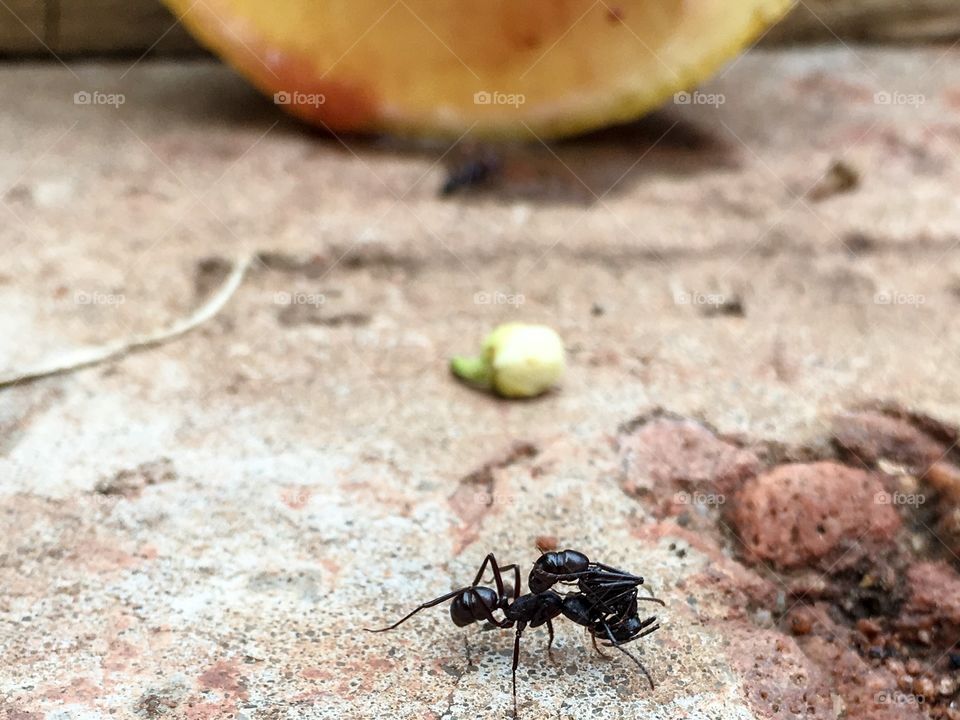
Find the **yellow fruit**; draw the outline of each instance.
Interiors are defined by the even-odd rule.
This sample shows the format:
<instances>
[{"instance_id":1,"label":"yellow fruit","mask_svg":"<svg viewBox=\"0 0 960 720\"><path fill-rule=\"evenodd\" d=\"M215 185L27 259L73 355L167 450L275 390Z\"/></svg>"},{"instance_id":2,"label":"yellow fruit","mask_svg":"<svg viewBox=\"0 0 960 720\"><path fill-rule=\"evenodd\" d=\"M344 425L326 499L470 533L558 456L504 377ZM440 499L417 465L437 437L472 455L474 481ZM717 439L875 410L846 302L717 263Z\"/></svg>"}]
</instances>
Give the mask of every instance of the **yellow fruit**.
<instances>
[{"instance_id":1,"label":"yellow fruit","mask_svg":"<svg viewBox=\"0 0 960 720\"><path fill-rule=\"evenodd\" d=\"M291 113L328 129L452 135L519 136L532 131L543 137L562 135L636 117L658 106L677 91L694 87L752 40L789 7L788 0L387 0L164 0L196 36Z\"/></svg>"},{"instance_id":2,"label":"yellow fruit","mask_svg":"<svg viewBox=\"0 0 960 720\"><path fill-rule=\"evenodd\" d=\"M488 387L504 397L517 398L535 397L547 391L561 379L565 368L565 350L559 335L548 326L517 323L506 323L497 327L484 339L481 357L456 357L451 362L451 369L459 377L474 384Z\"/></svg>"}]
</instances>

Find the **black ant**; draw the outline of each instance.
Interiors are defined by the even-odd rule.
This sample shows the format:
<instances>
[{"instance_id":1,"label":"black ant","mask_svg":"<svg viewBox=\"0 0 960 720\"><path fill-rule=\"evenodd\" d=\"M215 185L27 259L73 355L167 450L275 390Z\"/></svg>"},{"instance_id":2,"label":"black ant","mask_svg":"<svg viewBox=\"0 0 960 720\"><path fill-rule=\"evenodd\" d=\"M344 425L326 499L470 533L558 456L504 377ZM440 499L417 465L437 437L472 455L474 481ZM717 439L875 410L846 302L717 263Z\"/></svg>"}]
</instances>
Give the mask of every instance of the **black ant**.
<instances>
[{"instance_id":1,"label":"black ant","mask_svg":"<svg viewBox=\"0 0 960 720\"><path fill-rule=\"evenodd\" d=\"M648 596L639 596L638 589L644 582L644 578L604 564L590 561L586 555L578 551L568 549L561 551L543 553L536 562L528 577L528 586L533 593L546 591L558 583L567 585L575 583L580 591L606 611L610 612L616 607L640 600L650 601L664 605L661 600Z\"/></svg>"},{"instance_id":2,"label":"black ant","mask_svg":"<svg viewBox=\"0 0 960 720\"><path fill-rule=\"evenodd\" d=\"M493 553L487 555L471 585L455 590L422 604L390 626L369 632L391 631L420 611L451 600L450 617L458 627L484 621L496 627L505 629L516 627L512 667L514 717L517 717L516 702L516 672L519 661L520 639L525 627L537 628L545 624L549 633L548 650L550 654L554 637L552 621L562 615L589 630L595 649L602 654L596 642L599 636L606 647L615 647L639 666L653 690L654 685L649 673L639 660L621 646L651 633L659 628L655 616L640 620L637 610L637 599L651 600L663 604L659 599L647 597L638 598L636 588L644 580L613 568L588 561L585 556L575 551L548 553L541 557L531 573L531 592L521 596L519 567L515 564L499 566ZM567 584L577 581L582 591L563 595L550 588L557 582ZM491 569L496 589L480 585L488 565ZM509 593L503 579L503 573L513 571L514 581ZM503 612L503 619L497 619L494 614L497 610ZM547 556L562 556L547 560Z\"/></svg>"},{"instance_id":3,"label":"black ant","mask_svg":"<svg viewBox=\"0 0 960 720\"><path fill-rule=\"evenodd\" d=\"M500 171L501 164L498 158L490 152L486 152L465 160L451 168L440 190L440 195L445 197L450 196L466 188L487 184L490 179Z\"/></svg>"},{"instance_id":4,"label":"black ant","mask_svg":"<svg viewBox=\"0 0 960 720\"><path fill-rule=\"evenodd\" d=\"M663 600L650 596L639 596L638 589L644 582L643 578L604 564L590 561L586 555L578 551L568 550L544 553L536 562L528 578L528 586L533 593L544 592L558 583L565 585L576 584L580 592L592 609L602 611L602 622L595 625L591 632L591 640L598 653L604 655L597 645L597 637L602 633L610 642L605 644L614 646L637 639L658 629L660 625L653 625L655 617L640 621L638 614L637 601L650 601L664 606ZM653 690L653 682L643 665L630 654L617 647L635 661L644 673Z\"/></svg>"},{"instance_id":5,"label":"black ant","mask_svg":"<svg viewBox=\"0 0 960 720\"><path fill-rule=\"evenodd\" d=\"M542 592L553 587L556 583L569 584L576 583L581 591L587 594L607 594L618 590L628 592L643 584L643 578L601 563L591 562L586 555L578 551L568 550L544 553L536 562L528 577L528 584L531 592Z\"/></svg>"}]
</instances>

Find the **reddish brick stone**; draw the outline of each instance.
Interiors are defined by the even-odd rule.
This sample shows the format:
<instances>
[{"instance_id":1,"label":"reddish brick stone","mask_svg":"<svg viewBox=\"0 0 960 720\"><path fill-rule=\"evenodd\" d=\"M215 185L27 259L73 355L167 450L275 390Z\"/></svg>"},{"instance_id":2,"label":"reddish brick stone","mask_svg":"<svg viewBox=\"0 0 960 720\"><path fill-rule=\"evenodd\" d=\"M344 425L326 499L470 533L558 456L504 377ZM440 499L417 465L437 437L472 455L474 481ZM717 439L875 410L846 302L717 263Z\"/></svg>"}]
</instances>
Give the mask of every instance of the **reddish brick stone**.
<instances>
[{"instance_id":1,"label":"reddish brick stone","mask_svg":"<svg viewBox=\"0 0 960 720\"><path fill-rule=\"evenodd\" d=\"M950 550L955 555L960 556L960 468L948 461L939 461L931 465L921 479L924 484L935 492L937 499L936 511L938 516L938 520L935 526L935 532L937 536Z\"/></svg>"},{"instance_id":2,"label":"reddish brick stone","mask_svg":"<svg viewBox=\"0 0 960 720\"><path fill-rule=\"evenodd\" d=\"M942 562L921 562L912 566L907 573L908 598L903 608L900 620L900 629L903 634L911 635L924 631L930 634L934 641L945 644L944 650L955 642L960 635L960 575L949 564Z\"/></svg>"},{"instance_id":3,"label":"reddish brick stone","mask_svg":"<svg viewBox=\"0 0 960 720\"><path fill-rule=\"evenodd\" d=\"M808 464L788 464L779 466L747 482L737 496L729 513L745 549L748 560L772 563L781 568L808 566L838 570L851 566L866 555L875 552L889 543L902 524L877 476L831 462L819 462Z\"/></svg>"},{"instance_id":4,"label":"reddish brick stone","mask_svg":"<svg viewBox=\"0 0 960 720\"><path fill-rule=\"evenodd\" d=\"M647 423L631 434L620 439L620 452L623 469L621 483L625 492L632 495L640 495L652 492L671 494L679 490L696 491L728 495L759 470L760 463L755 454L722 440L701 424L688 419L658 418Z\"/></svg>"},{"instance_id":5,"label":"reddish brick stone","mask_svg":"<svg viewBox=\"0 0 960 720\"><path fill-rule=\"evenodd\" d=\"M775 631L731 623L724 631L728 641L727 652L731 662L743 679L743 688L748 702L760 718L789 718L800 717L819 718L833 717L830 686L822 670L801 651L794 639Z\"/></svg>"},{"instance_id":6,"label":"reddish brick stone","mask_svg":"<svg viewBox=\"0 0 960 720\"><path fill-rule=\"evenodd\" d=\"M842 701L844 712L842 716L852 720L920 720L925 717L914 695L899 690L896 677L885 668L869 666L857 653L840 640L841 635L832 637L814 636L803 640L802 645L805 654L831 675L836 694Z\"/></svg>"},{"instance_id":7,"label":"reddish brick stone","mask_svg":"<svg viewBox=\"0 0 960 720\"><path fill-rule=\"evenodd\" d=\"M890 416L878 411L866 411L837 416L833 425L833 436L836 443L856 459L871 466L883 458L905 465L915 471L922 473L932 464L941 459L948 447L932 438L907 420Z\"/></svg>"},{"instance_id":8,"label":"reddish brick stone","mask_svg":"<svg viewBox=\"0 0 960 720\"><path fill-rule=\"evenodd\" d=\"M830 686L835 708L843 712L836 716L857 720L919 720L924 717L916 698L899 687L899 678L903 668L897 669L892 665L872 665L856 651L856 638L862 630L853 630L835 621L831 607L826 602L812 605L798 606L787 615L789 624L801 623L804 632L795 632L797 643L807 658L820 669Z\"/></svg>"}]
</instances>

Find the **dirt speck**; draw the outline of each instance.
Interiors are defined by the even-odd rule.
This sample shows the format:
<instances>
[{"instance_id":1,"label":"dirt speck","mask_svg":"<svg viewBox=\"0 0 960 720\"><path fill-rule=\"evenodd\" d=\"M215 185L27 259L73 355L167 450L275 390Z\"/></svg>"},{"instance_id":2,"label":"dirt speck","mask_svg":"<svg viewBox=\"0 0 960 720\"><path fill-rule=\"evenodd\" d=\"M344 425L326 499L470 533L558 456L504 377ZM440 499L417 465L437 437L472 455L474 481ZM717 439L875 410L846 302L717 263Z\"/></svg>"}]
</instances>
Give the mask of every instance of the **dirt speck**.
<instances>
[{"instance_id":1,"label":"dirt speck","mask_svg":"<svg viewBox=\"0 0 960 720\"><path fill-rule=\"evenodd\" d=\"M819 181L808 193L808 197L815 202L823 201L833 196L854 191L859 187L861 180L860 174L858 170L842 160L838 160L833 162L825 174Z\"/></svg>"},{"instance_id":2,"label":"dirt speck","mask_svg":"<svg viewBox=\"0 0 960 720\"><path fill-rule=\"evenodd\" d=\"M246 696L246 683L240 672L239 666L235 662L219 661L202 673L198 679L200 686L205 689L217 690L241 696Z\"/></svg>"},{"instance_id":3,"label":"dirt speck","mask_svg":"<svg viewBox=\"0 0 960 720\"><path fill-rule=\"evenodd\" d=\"M95 491L102 495L110 495L132 498L137 498L146 487L176 480L177 476L172 464L168 458L161 458L154 461L143 463L132 469L126 469L119 471L109 478L99 481L95 486Z\"/></svg>"}]
</instances>

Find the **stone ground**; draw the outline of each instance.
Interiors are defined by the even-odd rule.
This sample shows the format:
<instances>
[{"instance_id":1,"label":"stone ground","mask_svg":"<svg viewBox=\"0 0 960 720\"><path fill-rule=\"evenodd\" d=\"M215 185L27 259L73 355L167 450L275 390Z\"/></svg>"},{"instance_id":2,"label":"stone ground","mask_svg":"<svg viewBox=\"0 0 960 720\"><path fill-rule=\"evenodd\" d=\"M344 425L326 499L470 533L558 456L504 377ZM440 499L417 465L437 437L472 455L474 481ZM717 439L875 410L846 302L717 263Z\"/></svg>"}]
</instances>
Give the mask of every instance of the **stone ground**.
<instances>
[{"instance_id":1,"label":"stone ground","mask_svg":"<svg viewBox=\"0 0 960 720\"><path fill-rule=\"evenodd\" d=\"M424 613L391 634L367 635L361 627L386 625L420 602L469 581L487 552L529 566L539 538L640 573L666 605L662 630L635 645L658 685L652 693L633 666L596 657L582 631L561 622L551 663L542 630L527 631L518 681L522 718L716 718L955 717L959 593L956 443L960 414L960 202L960 56L956 51L839 49L750 52L693 99L633 125L547 146L537 140L497 149L503 170L486 186L439 198L443 178L472 151L452 143L324 137L282 117L227 70L209 62L2 65L0 249L0 369L24 368L62 352L162 326L198 307L240 253L257 253L253 269L221 314L184 338L94 368L0 390L0 713L10 718L497 718L509 715L511 634L453 627L444 608ZM465 388L447 375L446 358L473 348L488 328L507 318L549 322L566 339L571 367L560 389L536 401L507 403ZM77 91L125 94L122 106L73 104Z\"/></svg>"}]
</instances>

